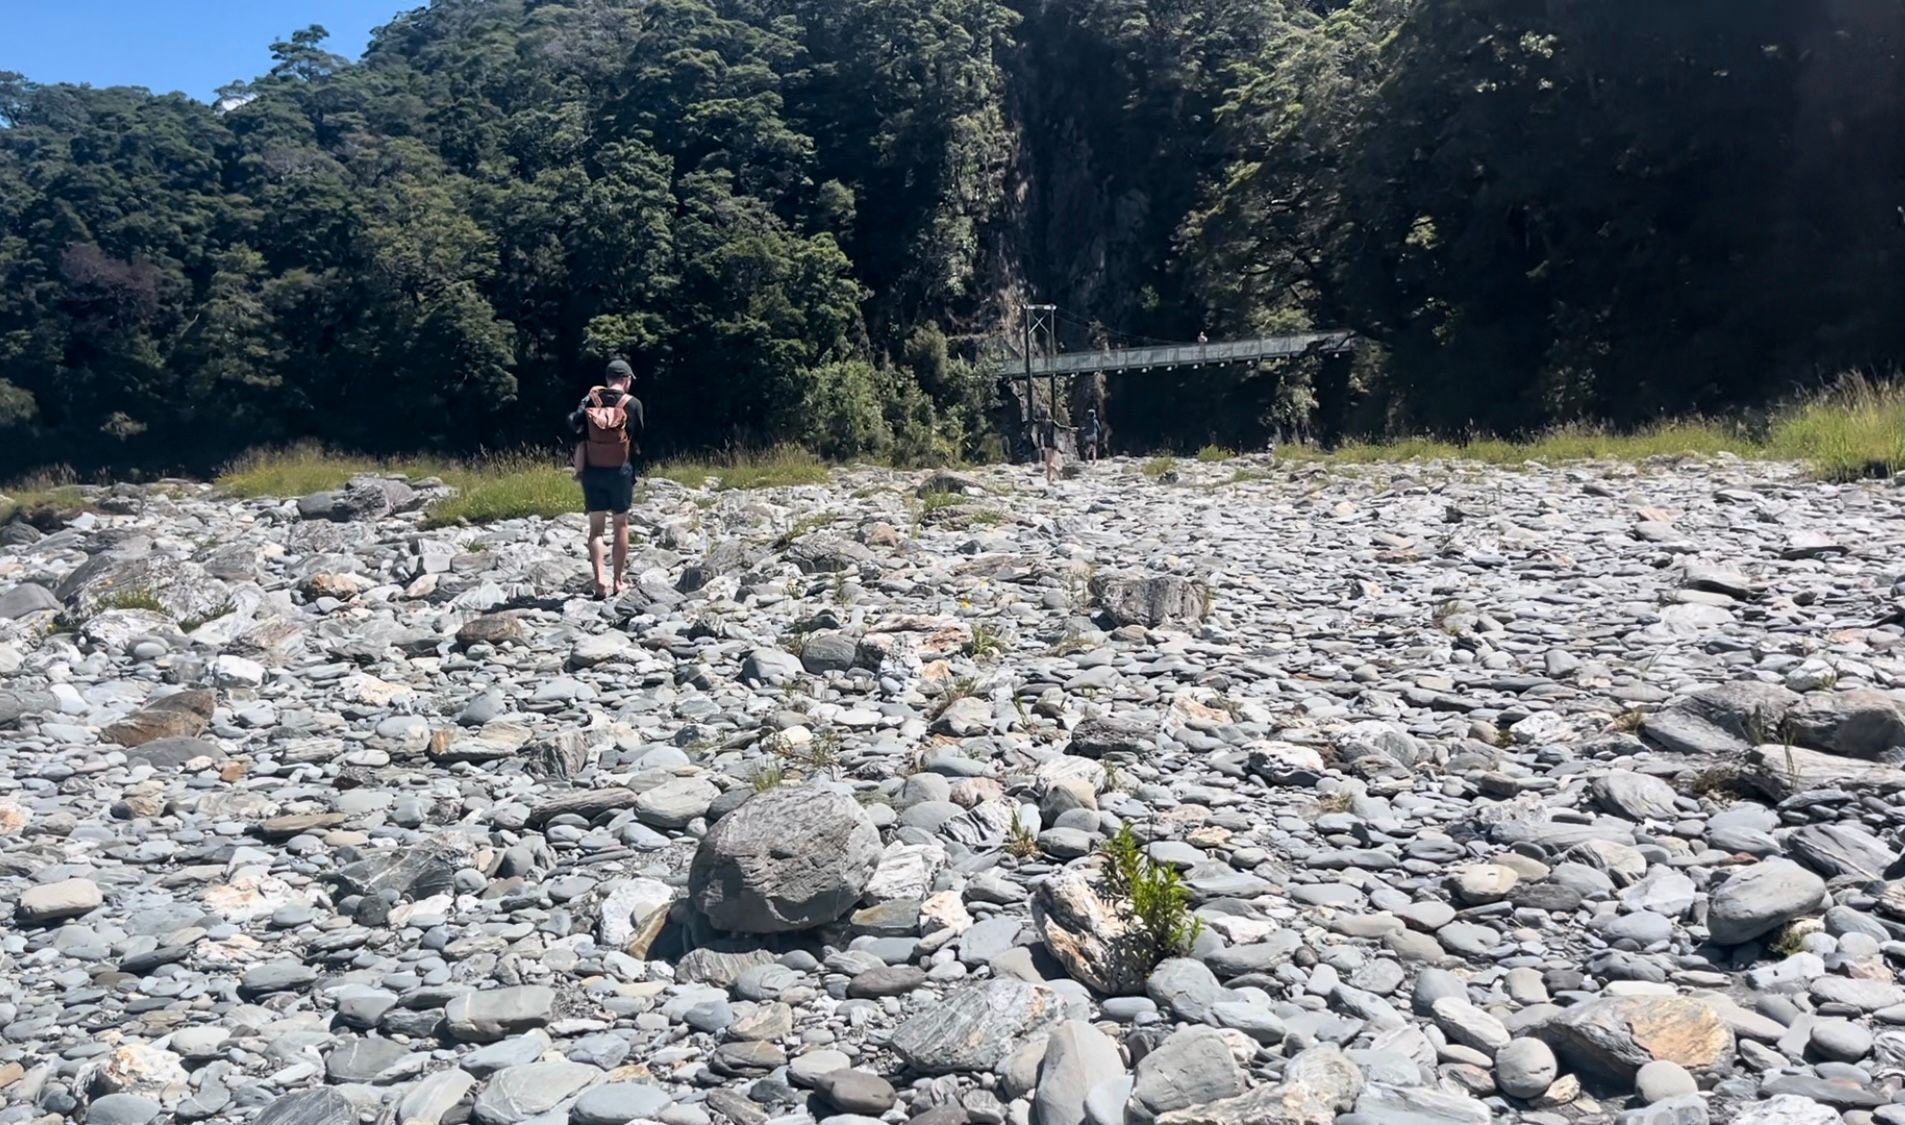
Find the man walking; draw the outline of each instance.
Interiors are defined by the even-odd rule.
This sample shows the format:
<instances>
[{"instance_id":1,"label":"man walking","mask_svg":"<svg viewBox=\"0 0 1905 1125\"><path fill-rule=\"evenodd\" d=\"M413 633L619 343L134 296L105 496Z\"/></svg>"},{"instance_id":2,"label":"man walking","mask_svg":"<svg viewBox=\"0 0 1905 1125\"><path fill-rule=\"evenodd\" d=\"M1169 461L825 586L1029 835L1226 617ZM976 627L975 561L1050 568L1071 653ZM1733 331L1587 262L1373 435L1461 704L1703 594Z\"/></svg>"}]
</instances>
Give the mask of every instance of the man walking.
<instances>
[{"instance_id":1,"label":"man walking","mask_svg":"<svg viewBox=\"0 0 1905 1125\"><path fill-rule=\"evenodd\" d=\"M628 545L628 521L634 486L634 461L646 423L642 403L630 393L633 375L630 365L618 357L608 364L604 385L592 388L569 418L571 428L580 438L576 464L589 523L589 547L596 598L618 596L624 592ZM605 575L604 527L613 523L612 583Z\"/></svg>"}]
</instances>

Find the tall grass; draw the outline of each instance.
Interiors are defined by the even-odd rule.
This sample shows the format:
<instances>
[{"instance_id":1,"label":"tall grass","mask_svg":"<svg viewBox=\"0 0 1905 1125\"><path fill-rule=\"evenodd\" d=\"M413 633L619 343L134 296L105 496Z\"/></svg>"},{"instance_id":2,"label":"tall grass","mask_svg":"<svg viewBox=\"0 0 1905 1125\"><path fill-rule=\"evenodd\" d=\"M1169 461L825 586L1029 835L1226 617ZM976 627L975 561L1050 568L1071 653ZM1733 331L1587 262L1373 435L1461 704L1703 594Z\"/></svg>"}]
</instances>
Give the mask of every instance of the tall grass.
<instances>
[{"instance_id":1,"label":"tall grass","mask_svg":"<svg viewBox=\"0 0 1905 1125\"><path fill-rule=\"evenodd\" d=\"M1614 433L1588 427L1563 427L1527 441L1477 437L1460 443L1422 437L1405 438L1387 442L1351 442L1325 453L1308 447L1294 447L1279 452L1298 460L1320 460L1344 463L1366 463L1423 460L1463 460L1502 465L1533 461L1552 462L1580 460L1642 460L1652 457L1731 453L1745 457L1765 455L1761 446L1739 431L1703 422L1674 422L1631 433Z\"/></svg>"},{"instance_id":2,"label":"tall grass","mask_svg":"<svg viewBox=\"0 0 1905 1125\"><path fill-rule=\"evenodd\" d=\"M1771 426L1766 446L1772 456L1808 462L1821 477L1842 481L1871 476L1892 476L1905 471L1905 383L1879 381L1856 373L1845 378L1834 391L1780 414Z\"/></svg>"},{"instance_id":3,"label":"tall grass","mask_svg":"<svg viewBox=\"0 0 1905 1125\"><path fill-rule=\"evenodd\" d=\"M419 458L374 458L335 452L316 444L306 443L283 449L252 451L229 464L216 478L217 485L227 493L241 498L294 497L340 488L353 476L368 473L399 472L409 476L449 476L468 467L456 461Z\"/></svg>"},{"instance_id":4,"label":"tall grass","mask_svg":"<svg viewBox=\"0 0 1905 1125\"><path fill-rule=\"evenodd\" d=\"M401 473L411 477L440 477L458 493L431 506L425 524L434 527L462 522L485 523L514 518L553 517L580 510L580 490L566 459L559 463L553 455L516 454L491 456L463 461L424 457L378 458L336 453L312 444L280 450L254 452L234 461L216 480L226 493L243 498L301 496L342 487L351 477L366 473ZM828 465L801 449L781 448L758 454L734 454L714 462L671 462L643 473L696 488L711 484L718 489L751 489L820 483L828 479Z\"/></svg>"},{"instance_id":5,"label":"tall grass","mask_svg":"<svg viewBox=\"0 0 1905 1125\"><path fill-rule=\"evenodd\" d=\"M7 485L0 486L0 523L5 523L22 514L34 519L36 513L80 512L92 507L71 469L64 466L41 471Z\"/></svg>"},{"instance_id":6,"label":"tall grass","mask_svg":"<svg viewBox=\"0 0 1905 1125\"><path fill-rule=\"evenodd\" d=\"M713 461L677 461L664 463L646 471L646 476L669 480L690 487L702 487L711 483L719 490L742 490L818 484L828 480L829 469L826 463L807 451L793 446L781 446L759 453L735 452Z\"/></svg>"}]
</instances>

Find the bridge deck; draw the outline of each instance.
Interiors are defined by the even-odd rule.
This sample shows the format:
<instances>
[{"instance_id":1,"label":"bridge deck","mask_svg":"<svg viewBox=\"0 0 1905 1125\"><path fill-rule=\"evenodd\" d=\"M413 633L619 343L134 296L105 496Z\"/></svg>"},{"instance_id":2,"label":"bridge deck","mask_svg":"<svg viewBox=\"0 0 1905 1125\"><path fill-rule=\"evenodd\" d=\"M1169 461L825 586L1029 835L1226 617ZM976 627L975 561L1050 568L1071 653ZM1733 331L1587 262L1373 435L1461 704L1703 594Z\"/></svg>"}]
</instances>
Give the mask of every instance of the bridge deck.
<instances>
[{"instance_id":1,"label":"bridge deck","mask_svg":"<svg viewBox=\"0 0 1905 1125\"><path fill-rule=\"evenodd\" d=\"M1309 354L1337 353L1353 350L1356 336L1348 331L1328 331L1215 343L1174 345L1068 353L1033 357L1030 373L1035 376L1066 375L1236 363ZM1022 376L1027 373L1023 358L1009 358L999 362L998 373L1008 376Z\"/></svg>"}]
</instances>

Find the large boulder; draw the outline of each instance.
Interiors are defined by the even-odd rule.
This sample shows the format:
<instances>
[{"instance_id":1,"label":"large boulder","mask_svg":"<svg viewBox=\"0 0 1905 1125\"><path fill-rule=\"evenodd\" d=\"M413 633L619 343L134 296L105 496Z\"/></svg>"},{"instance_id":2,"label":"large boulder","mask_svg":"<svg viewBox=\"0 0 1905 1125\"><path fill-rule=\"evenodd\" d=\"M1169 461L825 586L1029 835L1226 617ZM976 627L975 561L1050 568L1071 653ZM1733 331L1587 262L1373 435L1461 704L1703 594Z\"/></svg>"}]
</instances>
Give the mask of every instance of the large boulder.
<instances>
[{"instance_id":1,"label":"large boulder","mask_svg":"<svg viewBox=\"0 0 1905 1125\"><path fill-rule=\"evenodd\" d=\"M1740 944L1779 929L1790 921L1820 908L1826 895L1826 884L1818 875L1784 859L1772 859L1737 870L1709 894L1708 929L1713 942L1720 945Z\"/></svg>"},{"instance_id":2,"label":"large boulder","mask_svg":"<svg viewBox=\"0 0 1905 1125\"><path fill-rule=\"evenodd\" d=\"M1788 713L1786 721L1793 742L1836 755L1894 765L1905 764L1905 705L1889 693L1873 690L1854 690L1836 693L1822 692L1809 695Z\"/></svg>"},{"instance_id":3,"label":"large boulder","mask_svg":"<svg viewBox=\"0 0 1905 1125\"><path fill-rule=\"evenodd\" d=\"M1795 830L1787 839L1787 846L1794 858L1827 878L1850 876L1866 881L1881 881L1896 869L1900 856L1896 848L1855 824L1810 824Z\"/></svg>"},{"instance_id":4,"label":"large boulder","mask_svg":"<svg viewBox=\"0 0 1905 1125\"><path fill-rule=\"evenodd\" d=\"M301 518L347 522L374 520L394 513L415 509L425 499L403 479L394 477L360 476L350 480L343 489L312 494L300 499L297 504Z\"/></svg>"},{"instance_id":5,"label":"large boulder","mask_svg":"<svg viewBox=\"0 0 1905 1125\"><path fill-rule=\"evenodd\" d=\"M1036 884L1031 899L1032 925L1048 951L1072 978L1105 995L1122 995L1142 992L1149 972L1148 946L1127 924L1127 913L1099 895L1082 868L1067 868Z\"/></svg>"},{"instance_id":6,"label":"large boulder","mask_svg":"<svg viewBox=\"0 0 1905 1125\"><path fill-rule=\"evenodd\" d=\"M162 739L195 738L207 729L215 710L215 699L209 691L191 690L165 696L103 729L100 736L102 740L129 748L136 748Z\"/></svg>"},{"instance_id":7,"label":"large boulder","mask_svg":"<svg viewBox=\"0 0 1905 1125\"><path fill-rule=\"evenodd\" d=\"M66 617L77 625L109 609L143 609L157 611L183 625L192 626L222 616L234 608L229 586L213 577L197 562L154 555L133 556L110 552L97 553L63 579L53 591L66 607Z\"/></svg>"},{"instance_id":8,"label":"large boulder","mask_svg":"<svg viewBox=\"0 0 1905 1125\"><path fill-rule=\"evenodd\" d=\"M1174 575L1099 574L1090 579L1089 591L1095 602L1116 624L1152 627L1193 624L1202 619L1207 611L1208 589L1202 582Z\"/></svg>"},{"instance_id":9,"label":"large boulder","mask_svg":"<svg viewBox=\"0 0 1905 1125\"><path fill-rule=\"evenodd\" d=\"M1905 768L1893 766L1786 745L1773 744L1753 747L1745 753L1741 770L1741 780L1778 801L1809 790L1836 789L1891 792L1905 789Z\"/></svg>"},{"instance_id":10,"label":"large boulder","mask_svg":"<svg viewBox=\"0 0 1905 1125\"><path fill-rule=\"evenodd\" d=\"M1063 1016L1063 1002L1052 989L1013 978L997 978L969 984L950 993L943 1002L923 1008L895 1029L889 1044L912 1070L925 1075L991 1072L1028 1037L1050 1030Z\"/></svg>"},{"instance_id":11,"label":"large boulder","mask_svg":"<svg viewBox=\"0 0 1905 1125\"><path fill-rule=\"evenodd\" d=\"M1068 753L1089 758L1102 758L1110 754L1143 754L1154 744L1159 725L1123 717L1094 717L1081 720L1072 731Z\"/></svg>"},{"instance_id":12,"label":"large boulder","mask_svg":"<svg viewBox=\"0 0 1905 1125\"><path fill-rule=\"evenodd\" d=\"M843 918L859 901L880 858L881 843L878 831L856 800L838 791L810 785L775 788L754 796L721 818L700 842L690 869L689 890L692 903L717 928L734 932L773 933L805 930Z\"/></svg>"},{"instance_id":13,"label":"large boulder","mask_svg":"<svg viewBox=\"0 0 1905 1125\"><path fill-rule=\"evenodd\" d=\"M1653 1061L1670 1061L1697 1073L1727 1066L1735 1053L1733 1032L1717 1010L1704 1001L1687 996L1635 995L1598 998L1567 1009L1539 1030L1573 1068L1629 1083L1641 1067Z\"/></svg>"},{"instance_id":14,"label":"large boulder","mask_svg":"<svg viewBox=\"0 0 1905 1125\"><path fill-rule=\"evenodd\" d=\"M1739 754L1756 744L1774 741L1788 713L1799 703L1801 697L1783 687L1754 681L1740 681L1705 689L1674 703L1648 718L1641 727L1642 737L1663 749L1683 753L1720 755Z\"/></svg>"}]
</instances>

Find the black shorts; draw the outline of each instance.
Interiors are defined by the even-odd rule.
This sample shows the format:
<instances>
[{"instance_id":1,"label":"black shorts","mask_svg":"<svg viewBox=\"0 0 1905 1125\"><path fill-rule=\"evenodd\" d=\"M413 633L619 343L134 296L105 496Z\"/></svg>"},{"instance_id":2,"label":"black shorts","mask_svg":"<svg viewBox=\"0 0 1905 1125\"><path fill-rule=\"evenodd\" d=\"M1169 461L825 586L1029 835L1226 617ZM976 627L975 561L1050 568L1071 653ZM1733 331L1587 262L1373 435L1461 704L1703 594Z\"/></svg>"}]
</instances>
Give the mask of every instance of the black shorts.
<instances>
[{"instance_id":1,"label":"black shorts","mask_svg":"<svg viewBox=\"0 0 1905 1125\"><path fill-rule=\"evenodd\" d=\"M617 468L585 467L581 480L586 513L606 512L616 514L627 514L632 504L635 473L633 464L625 464Z\"/></svg>"}]
</instances>

